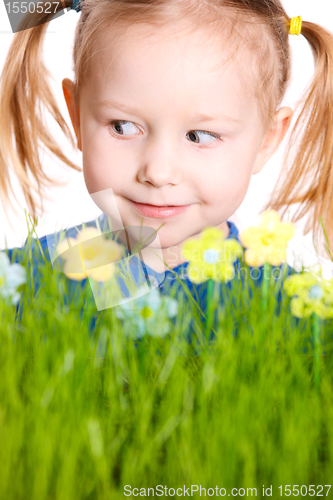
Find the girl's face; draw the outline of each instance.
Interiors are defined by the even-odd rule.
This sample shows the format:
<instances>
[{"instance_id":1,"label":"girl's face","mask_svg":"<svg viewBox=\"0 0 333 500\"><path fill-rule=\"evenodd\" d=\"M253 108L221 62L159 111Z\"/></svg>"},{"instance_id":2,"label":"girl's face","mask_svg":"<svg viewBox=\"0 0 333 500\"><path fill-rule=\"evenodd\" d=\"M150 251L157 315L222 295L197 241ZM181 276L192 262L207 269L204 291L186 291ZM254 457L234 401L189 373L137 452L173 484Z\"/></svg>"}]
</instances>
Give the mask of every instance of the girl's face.
<instances>
[{"instance_id":1,"label":"girl's face","mask_svg":"<svg viewBox=\"0 0 333 500\"><path fill-rule=\"evenodd\" d=\"M145 225L157 229L164 223L158 233L162 249L175 246L209 226L221 227L227 236L229 230L226 220L237 210L245 196L252 175L260 171L283 137L292 112L289 107L280 109L278 120L279 126L265 134L260 117L257 100L250 95L241 77L242 65L252 63L246 52L223 65L229 53L223 49L223 44L212 41L204 30L191 34L173 35L166 29L148 32L147 27L138 25L129 29L115 40L104 38L93 56L90 75L80 94L79 121L75 123L71 81L65 80L63 84L65 95L83 157L83 171L89 194L112 188L123 224L131 226ZM178 214L145 210L132 202L160 206L187 205Z\"/></svg>"}]
</instances>

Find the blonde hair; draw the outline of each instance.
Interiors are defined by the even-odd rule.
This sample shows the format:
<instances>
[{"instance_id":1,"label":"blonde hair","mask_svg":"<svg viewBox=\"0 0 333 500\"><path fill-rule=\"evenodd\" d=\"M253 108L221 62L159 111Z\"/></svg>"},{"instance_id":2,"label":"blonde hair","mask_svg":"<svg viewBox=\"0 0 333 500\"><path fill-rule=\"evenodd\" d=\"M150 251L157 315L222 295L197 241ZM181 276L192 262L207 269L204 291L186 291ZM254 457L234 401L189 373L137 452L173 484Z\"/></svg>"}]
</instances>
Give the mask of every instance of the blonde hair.
<instances>
[{"instance_id":1,"label":"blonde hair","mask_svg":"<svg viewBox=\"0 0 333 500\"><path fill-rule=\"evenodd\" d=\"M279 0L83 0L81 13L76 29L74 45L75 99L79 103L80 91L89 75L90 66L97 42L102 32L118 27L125 29L136 24L146 24L150 26L177 25L176 21L182 19L190 21L193 28L207 26L212 36L222 37L229 47L233 46L235 55L239 46L250 51L257 64L251 65L243 71L252 71L249 90L258 99L265 129L273 125L275 113L285 94L291 77L291 58L289 40L289 27L290 19ZM333 205L332 187L333 182L333 37L331 33L319 25L303 20L302 34L310 44L315 59L315 73L307 89L298 103L301 109L291 133L280 178L266 207L278 210L284 207L283 216L291 204L302 202L301 212L294 215L292 221L296 222L306 214L310 213L305 230L305 235L312 229L316 238L320 230L319 215L323 218L331 245L333 241ZM48 22L17 33L8 54L1 79L0 100L0 188L9 204L9 165L13 167L22 187L29 209L35 218L36 212L36 203L31 190L39 193L41 200L43 196L42 186L53 181L47 177L40 162L38 150L43 145L70 168L82 170L65 157L48 132L42 118L42 107L49 111L64 133L74 145L73 137L58 108L47 81L47 71L42 61L42 46ZM39 186L37 191L27 176L29 170ZM307 179L312 182L310 186L303 185Z\"/></svg>"}]
</instances>

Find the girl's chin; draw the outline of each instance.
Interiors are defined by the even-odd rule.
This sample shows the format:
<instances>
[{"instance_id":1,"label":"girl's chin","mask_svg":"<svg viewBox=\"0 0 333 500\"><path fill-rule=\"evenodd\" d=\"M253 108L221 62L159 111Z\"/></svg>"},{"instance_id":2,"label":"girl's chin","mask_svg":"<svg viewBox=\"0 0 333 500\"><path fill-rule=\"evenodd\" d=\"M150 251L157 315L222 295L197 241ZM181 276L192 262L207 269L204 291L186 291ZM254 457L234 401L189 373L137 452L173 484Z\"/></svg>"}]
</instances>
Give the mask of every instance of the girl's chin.
<instances>
[{"instance_id":1,"label":"girl's chin","mask_svg":"<svg viewBox=\"0 0 333 500\"><path fill-rule=\"evenodd\" d=\"M189 234L185 233L181 228L176 228L179 230L175 230L177 225L172 224L167 220L164 221L160 219L156 220L146 218L142 221L135 220L131 217L123 217L123 224L127 227L131 226L139 229L141 225L152 230L151 234L153 235L155 230L156 231L158 238L156 238L147 245L151 248L165 249L182 244L187 238L191 237L191 233Z\"/></svg>"}]
</instances>

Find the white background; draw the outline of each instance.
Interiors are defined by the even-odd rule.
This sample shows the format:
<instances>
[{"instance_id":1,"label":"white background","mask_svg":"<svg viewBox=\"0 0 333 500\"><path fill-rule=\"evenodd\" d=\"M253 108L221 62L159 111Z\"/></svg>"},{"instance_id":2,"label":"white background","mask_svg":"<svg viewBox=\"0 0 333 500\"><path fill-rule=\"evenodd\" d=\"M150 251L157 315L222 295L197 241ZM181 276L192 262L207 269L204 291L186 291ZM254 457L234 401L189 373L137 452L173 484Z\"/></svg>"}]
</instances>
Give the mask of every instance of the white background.
<instances>
[{"instance_id":1,"label":"white background","mask_svg":"<svg viewBox=\"0 0 333 500\"><path fill-rule=\"evenodd\" d=\"M82 172L77 172L62 165L45 154L43 161L46 173L65 184L61 187L54 186L48 190L49 200L44 200L44 215L38 219L37 233L39 237L53 232L61 227L70 227L75 224L90 220L101 213L91 199L86 188ZM61 81L66 77L73 79L72 60L72 51L75 26L80 16L74 10L49 23L44 46L44 60L53 78L51 85L61 111L68 124L72 127L62 92ZM234 222L241 232L247 226L258 224L260 215L277 180L282 163L284 147L286 143L287 136L276 153L259 174L253 175L248 192L243 202L235 214L228 219ZM293 76L292 81L282 104L294 108L296 102L312 77L314 67L312 54L309 44L303 36L289 36L293 61ZM27 206L16 179L11 175L12 183L21 206L17 207L17 214L9 210L9 220L0 202L0 249L9 248L23 245L28 234L24 210ZM301 15L304 20L320 24L333 32L333 0L282 0L287 12L291 17ZM289 243L287 258L288 264L298 268L301 259L306 266L318 262L312 242L312 231L304 237L303 233L306 217L297 223L296 234ZM13 36L7 16L4 3L0 2L0 74ZM50 121L50 130L63 149L64 153L76 164L82 167L82 152L73 150L56 125ZM324 275L330 277L333 264L327 259L322 261L324 268ZM294 205L290 210L290 215L296 212L298 206Z\"/></svg>"}]
</instances>

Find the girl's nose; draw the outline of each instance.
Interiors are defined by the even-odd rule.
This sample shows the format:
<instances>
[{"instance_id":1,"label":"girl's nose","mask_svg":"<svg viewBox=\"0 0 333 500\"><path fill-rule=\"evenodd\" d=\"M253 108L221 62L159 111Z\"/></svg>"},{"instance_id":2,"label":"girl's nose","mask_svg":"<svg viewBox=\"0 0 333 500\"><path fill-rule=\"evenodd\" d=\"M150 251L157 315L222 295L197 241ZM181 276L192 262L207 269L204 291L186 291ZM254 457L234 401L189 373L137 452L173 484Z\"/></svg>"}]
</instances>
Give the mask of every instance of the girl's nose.
<instances>
[{"instance_id":1,"label":"girl's nose","mask_svg":"<svg viewBox=\"0 0 333 500\"><path fill-rule=\"evenodd\" d=\"M177 185L181 182L182 176L182 171L180 163L181 158L180 157L179 143L177 144L175 140L165 140L165 135L163 140L158 140L150 143L142 154L138 175L138 180L142 183L148 183L159 188L169 184Z\"/></svg>"}]
</instances>

